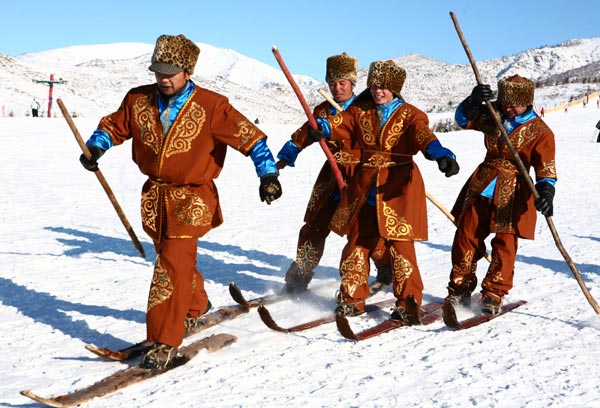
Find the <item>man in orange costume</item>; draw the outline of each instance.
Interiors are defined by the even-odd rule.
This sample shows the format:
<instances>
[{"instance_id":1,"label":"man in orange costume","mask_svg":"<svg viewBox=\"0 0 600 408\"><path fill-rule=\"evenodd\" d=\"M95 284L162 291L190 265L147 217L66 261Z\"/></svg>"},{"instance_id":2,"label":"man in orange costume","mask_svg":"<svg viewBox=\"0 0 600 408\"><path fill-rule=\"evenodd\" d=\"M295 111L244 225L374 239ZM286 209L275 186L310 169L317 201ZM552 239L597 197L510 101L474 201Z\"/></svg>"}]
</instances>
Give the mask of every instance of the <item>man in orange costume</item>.
<instances>
[{"instance_id":1,"label":"man in orange costume","mask_svg":"<svg viewBox=\"0 0 600 408\"><path fill-rule=\"evenodd\" d=\"M331 230L341 235L348 234L348 242L343 251L340 267L341 281L337 312L349 315L356 315L364 312L365 300L368 295L369 255L379 240L384 239L391 256L393 293L397 300L391 319L409 321L406 306L407 297L411 297L421 306L423 285L417 263L414 242L428 239L425 189L422 176L412 157L420 151L429 159L437 161L439 169L448 177L458 173L459 167L452 152L442 146L430 128L426 114L414 106L404 101L400 93L406 78L406 71L391 61L374 61L370 66L367 81L367 89L361 93L347 110L327 120L318 118L319 127L323 132L310 132L309 136L315 139L324 136L333 140L352 140L362 151L361 164L342 199L331 221Z\"/></svg>"},{"instance_id":2,"label":"man in orange costume","mask_svg":"<svg viewBox=\"0 0 600 408\"><path fill-rule=\"evenodd\" d=\"M307 207L304 219L305 223L299 232L296 259L290 266L285 277L285 283L282 293L292 294L304 292L314 275L314 270L319 263L324 251L325 242L330 232L329 224L340 200L340 193L330 164L326 160L315 182ZM326 60L326 73L325 78L334 101L345 110L355 99L354 88L357 80L358 60L344 53L331 56ZM332 154L345 181L352 177L360 161L361 151L350 141L328 141L327 145ZM287 166L293 167L299 153L314 142L307 137L309 123L307 122L293 133L290 140L284 145L278 154L277 168L281 169ZM372 256L377 268L377 281L383 285L391 283L391 273L389 255L381 243L378 249L372 252ZM328 118L338 113L337 109L325 100L313 109L314 118Z\"/></svg>"},{"instance_id":3,"label":"man in orange costume","mask_svg":"<svg viewBox=\"0 0 600 408\"><path fill-rule=\"evenodd\" d=\"M534 196L519 171L514 158L489 112L482 103L493 98L493 92L488 84L477 85L469 96L458 107L455 114L455 120L462 128L482 131L487 152L483 162L479 165L461 190L452 211L458 223L452 249L452 267L448 288L448 299L454 304L470 305L471 293L477 288L476 263L486 252L484 240L493 232L496 236L491 240L492 259L482 283L482 312L486 314L496 314L500 312L503 298L513 286L514 267L518 244L518 238L533 239L536 221L536 209L545 215L552 215L556 178L554 134L533 109L534 82L518 75L498 80L498 97L495 105L510 141L527 170L534 168L537 180L535 187L540 197L534 203Z\"/></svg>"},{"instance_id":4,"label":"man in orange costume","mask_svg":"<svg viewBox=\"0 0 600 408\"><path fill-rule=\"evenodd\" d=\"M155 73L156 83L130 89L117 111L101 119L97 129L86 143L92 155L88 161L83 154L80 160L86 169L93 171L97 169L97 161L108 148L132 139L132 157L142 173L149 176L142 189L141 206L143 227L153 241L157 253L147 307L147 341L152 345L139 364L145 368L158 368L167 366L174 360L187 328L192 327L210 307L202 276L196 267L197 239L223 222L215 181L221 172L228 146L252 158L261 181L259 191L261 199L269 204L282 194L273 157L266 143L266 135L233 107L224 96L198 86L191 79L200 50L193 42L183 36L162 35L157 40L149 69Z\"/></svg>"}]
</instances>

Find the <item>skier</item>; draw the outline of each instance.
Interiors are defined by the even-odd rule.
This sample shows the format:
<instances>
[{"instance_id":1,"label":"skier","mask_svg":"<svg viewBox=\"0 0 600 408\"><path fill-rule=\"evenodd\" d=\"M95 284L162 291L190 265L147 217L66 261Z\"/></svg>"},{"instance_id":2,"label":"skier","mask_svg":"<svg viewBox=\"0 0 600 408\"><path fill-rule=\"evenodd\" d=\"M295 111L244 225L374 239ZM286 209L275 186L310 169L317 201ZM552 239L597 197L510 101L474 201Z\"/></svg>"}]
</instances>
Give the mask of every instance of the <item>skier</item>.
<instances>
[{"instance_id":1,"label":"skier","mask_svg":"<svg viewBox=\"0 0 600 408\"><path fill-rule=\"evenodd\" d=\"M102 118L97 129L86 143L92 155L89 160L83 155L79 158L84 167L91 171L97 170L97 160L111 147L132 139L133 158L142 173L149 176L142 189L141 205L143 227L152 239L157 253L147 307L147 340L153 346L142 358L140 367L152 369L169 366L177 354L177 347L181 344L186 330L201 323L199 317L208 311L211 305L204 287L204 279L196 267L197 242L199 238L223 222L215 181L222 169L227 149L232 148L253 159L260 182L259 192L261 200L268 204L280 197L281 191L274 159L266 143L266 135L233 107L224 96L200 87L191 80L200 50L192 41L183 36L160 35L156 42L149 70L155 73L156 83L131 89L116 112Z\"/></svg>"},{"instance_id":2,"label":"skier","mask_svg":"<svg viewBox=\"0 0 600 408\"><path fill-rule=\"evenodd\" d=\"M406 78L406 70L390 61L374 61L370 66L367 81L367 89L361 93L347 110L333 117L317 119L320 131L309 132L310 137L317 140L323 137L333 140L352 140L362 151L360 167L350 182L332 219L331 230L341 235L348 235L348 242L343 250L340 271L342 278L337 300L336 312L346 315L358 315L365 311L365 300L369 293L368 277L369 269L368 255L379 240L384 239L386 247L390 252L392 267L392 289L397 300L391 315L392 319L410 322L410 317L406 310L407 299L412 296L419 307L422 302L423 284L417 262L414 241L428 239L427 227L426 194L422 177L413 156L421 151L427 159L437 161L439 169L448 177L458 174L459 167L454 154L442 146L430 128L427 115L403 99L400 93Z\"/></svg>"},{"instance_id":3,"label":"skier","mask_svg":"<svg viewBox=\"0 0 600 408\"><path fill-rule=\"evenodd\" d=\"M484 240L492 233L496 235L491 241L492 259L482 284L481 308L484 314L498 314L501 310L502 300L512 287L518 238L533 239L536 220L536 209L546 216L552 216L556 178L554 134L533 109L534 91L534 82L517 75L498 80L498 96L495 105L501 115L502 123L513 145L527 169L534 167L537 180L535 187L540 197L534 202L533 195L519 171L508 146L483 103L494 98L490 85L482 84L475 86L470 96L460 103L455 113L455 121L463 128L483 131L487 154L461 190L452 211L458 225L452 248L452 268L448 285L448 299L454 304L470 305L471 294L477 286L476 266L478 261L486 252Z\"/></svg>"},{"instance_id":4,"label":"skier","mask_svg":"<svg viewBox=\"0 0 600 408\"><path fill-rule=\"evenodd\" d=\"M319 263L324 251L325 242L330 232L329 224L340 199L340 192L330 165L326 160L315 182L305 214L305 223L300 230L295 261L291 264L285 276L285 283L281 293L291 294L306 291L309 283L314 275L314 270ZM358 60L344 53L327 57L325 80L334 99L345 110L355 99L354 89L357 80ZM328 147L332 153L343 176L346 180L352 177L360 160L360 150L349 141L328 142ZM277 164L279 169L289 166L294 167L297 156L305 148L314 142L306 137L309 125L307 122L292 134L291 138L281 149L277 156L279 160ZM391 270L388 254L382 242L370 255L377 267L377 281L384 285L391 283ZM329 117L338 113L337 109L326 101L314 108L314 117Z\"/></svg>"},{"instance_id":5,"label":"skier","mask_svg":"<svg viewBox=\"0 0 600 408\"><path fill-rule=\"evenodd\" d=\"M31 105L32 117L38 117L39 115L39 110L41 107L40 103L35 99L34 97Z\"/></svg>"}]
</instances>

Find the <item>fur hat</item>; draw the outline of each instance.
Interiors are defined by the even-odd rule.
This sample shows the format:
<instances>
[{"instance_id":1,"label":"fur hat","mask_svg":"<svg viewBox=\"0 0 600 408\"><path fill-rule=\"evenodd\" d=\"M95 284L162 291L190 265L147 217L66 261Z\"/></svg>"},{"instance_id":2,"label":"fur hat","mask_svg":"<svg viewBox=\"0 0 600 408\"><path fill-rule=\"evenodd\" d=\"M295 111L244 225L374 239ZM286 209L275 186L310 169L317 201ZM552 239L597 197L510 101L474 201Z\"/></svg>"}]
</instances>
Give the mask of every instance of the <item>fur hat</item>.
<instances>
[{"instance_id":1,"label":"fur hat","mask_svg":"<svg viewBox=\"0 0 600 408\"><path fill-rule=\"evenodd\" d=\"M357 82L358 59L350 56L343 52L343 54L331 56L327 59L325 81L328 83L333 80L344 79L348 80L354 84Z\"/></svg>"},{"instance_id":2,"label":"fur hat","mask_svg":"<svg viewBox=\"0 0 600 408\"><path fill-rule=\"evenodd\" d=\"M367 87L378 86L389 90L394 94L399 97L406 78L406 71L401 67L395 64L391 59L387 61L376 61L370 64L367 81Z\"/></svg>"},{"instance_id":3,"label":"fur hat","mask_svg":"<svg viewBox=\"0 0 600 408\"><path fill-rule=\"evenodd\" d=\"M199 47L181 34L176 36L166 35L162 35L157 39L154 51L151 60L150 71L166 75L172 75L184 71L192 75L200 52Z\"/></svg>"},{"instance_id":4,"label":"fur hat","mask_svg":"<svg viewBox=\"0 0 600 408\"><path fill-rule=\"evenodd\" d=\"M508 106L528 106L533 104L534 96L534 83L530 80L517 75L514 75L498 81L498 96L497 100L501 105Z\"/></svg>"}]
</instances>

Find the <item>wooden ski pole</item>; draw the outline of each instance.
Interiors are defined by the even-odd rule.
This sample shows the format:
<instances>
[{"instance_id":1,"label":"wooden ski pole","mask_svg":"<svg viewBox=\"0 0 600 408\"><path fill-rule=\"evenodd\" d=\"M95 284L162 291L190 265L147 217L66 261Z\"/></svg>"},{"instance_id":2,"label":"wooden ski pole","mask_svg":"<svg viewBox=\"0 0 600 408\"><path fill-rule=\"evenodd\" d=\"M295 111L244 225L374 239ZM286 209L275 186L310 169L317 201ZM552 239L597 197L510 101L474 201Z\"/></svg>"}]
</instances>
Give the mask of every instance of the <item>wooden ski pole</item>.
<instances>
[{"instance_id":1,"label":"wooden ski pole","mask_svg":"<svg viewBox=\"0 0 600 408\"><path fill-rule=\"evenodd\" d=\"M556 245L572 272L586 298L597 314L600 314L600 307L591 295L582 278L581 275L561 242L551 216L545 216L548 226L555 241ZM540 197L529 174L518 154L511 142L506 131L503 126L498 113L489 100L485 102L487 108L494 119L496 126L500 131L504 141L507 145L517 164L519 171L525 180L528 187L536 199ZM456 30L473 70L478 84L483 84L477 66L454 13L450 11L450 15L453 21Z\"/></svg>"},{"instance_id":2,"label":"wooden ski pole","mask_svg":"<svg viewBox=\"0 0 600 408\"><path fill-rule=\"evenodd\" d=\"M277 47L272 45L272 51L285 76L293 89L307 117L310 125L313 130L318 130L318 125L302 93L287 67ZM337 183L339 189L342 190L346 187L341 173L335 160L324 139L320 139L319 143L328 160Z\"/></svg>"},{"instance_id":3,"label":"wooden ski pole","mask_svg":"<svg viewBox=\"0 0 600 408\"><path fill-rule=\"evenodd\" d=\"M145 258L145 253L143 248L115 197L108 183L99 169L94 172L109 198L119 217L126 229L136 248L142 257ZM74 135L85 157L89 159L91 154L73 121L69 113L61 99L57 99L57 103Z\"/></svg>"},{"instance_id":4,"label":"wooden ski pole","mask_svg":"<svg viewBox=\"0 0 600 408\"><path fill-rule=\"evenodd\" d=\"M435 206L456 226L456 222L455 218L441 203L430 194L426 191L426 196L429 201ZM337 111L341 111L344 109L324 90L319 88L319 92ZM491 256L486 252L484 256L487 261L491 263Z\"/></svg>"}]
</instances>

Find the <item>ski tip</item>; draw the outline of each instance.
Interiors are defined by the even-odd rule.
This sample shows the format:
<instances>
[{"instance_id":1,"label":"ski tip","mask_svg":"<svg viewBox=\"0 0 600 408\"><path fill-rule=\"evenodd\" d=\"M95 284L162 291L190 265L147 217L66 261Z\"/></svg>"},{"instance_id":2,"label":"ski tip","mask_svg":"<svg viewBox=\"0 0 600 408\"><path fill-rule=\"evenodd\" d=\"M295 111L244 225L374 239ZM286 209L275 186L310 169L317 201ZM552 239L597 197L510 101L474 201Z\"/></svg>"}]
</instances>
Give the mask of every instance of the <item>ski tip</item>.
<instances>
[{"instance_id":1,"label":"ski tip","mask_svg":"<svg viewBox=\"0 0 600 408\"><path fill-rule=\"evenodd\" d=\"M451 302L447 298L444 302L442 307L443 311L442 317L445 325L450 328L455 329L460 329L461 327L460 323L459 323L457 318L455 309Z\"/></svg>"},{"instance_id":2,"label":"ski tip","mask_svg":"<svg viewBox=\"0 0 600 408\"><path fill-rule=\"evenodd\" d=\"M248 307L249 305L248 301L245 298L238 286L233 282L231 282L229 286L229 291L230 295L236 303L240 304L240 305Z\"/></svg>"},{"instance_id":3,"label":"ski tip","mask_svg":"<svg viewBox=\"0 0 600 408\"><path fill-rule=\"evenodd\" d=\"M347 318L344 314L340 313L336 313L336 325L340 334L345 338L349 340L353 340L355 341L359 340L351 328Z\"/></svg>"},{"instance_id":4,"label":"ski tip","mask_svg":"<svg viewBox=\"0 0 600 408\"><path fill-rule=\"evenodd\" d=\"M262 304L261 303L258 307L258 312L261 319L264 324L269 328L273 330L283 332L287 332L287 330L281 327L275 322L267 308Z\"/></svg>"},{"instance_id":5,"label":"ski tip","mask_svg":"<svg viewBox=\"0 0 600 408\"><path fill-rule=\"evenodd\" d=\"M29 390L22 390L24 391L20 391L20 394L29 398L43 405L54 407L66 407L70 405L68 405L61 403L55 398L48 398L42 397L36 394Z\"/></svg>"},{"instance_id":6,"label":"ski tip","mask_svg":"<svg viewBox=\"0 0 600 408\"><path fill-rule=\"evenodd\" d=\"M278 49L276 45L272 45L272 51L277 51Z\"/></svg>"}]
</instances>

